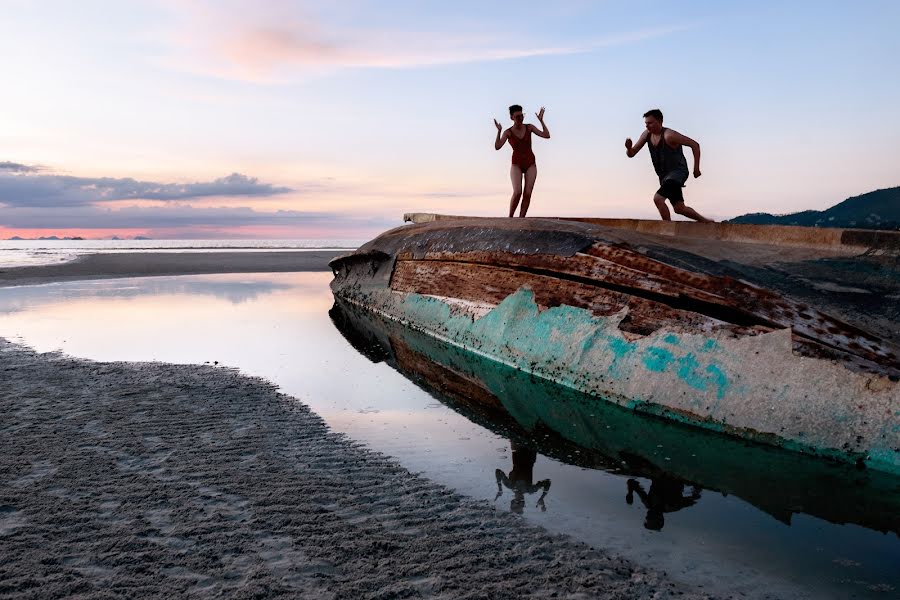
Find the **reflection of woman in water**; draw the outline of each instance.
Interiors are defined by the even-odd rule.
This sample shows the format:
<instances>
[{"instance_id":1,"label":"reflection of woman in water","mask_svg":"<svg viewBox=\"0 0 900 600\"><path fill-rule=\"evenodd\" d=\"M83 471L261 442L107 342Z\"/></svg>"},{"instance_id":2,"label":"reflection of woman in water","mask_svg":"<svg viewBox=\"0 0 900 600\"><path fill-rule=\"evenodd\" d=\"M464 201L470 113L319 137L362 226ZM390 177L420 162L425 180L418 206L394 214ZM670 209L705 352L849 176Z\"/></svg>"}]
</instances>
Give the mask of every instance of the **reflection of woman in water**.
<instances>
[{"instance_id":1,"label":"reflection of woman in water","mask_svg":"<svg viewBox=\"0 0 900 600\"><path fill-rule=\"evenodd\" d=\"M645 491L639 482L634 479L628 479L626 501L630 506L633 502L633 495L637 494L647 510L644 525L647 529L659 531L664 527L664 513L677 511L695 504L701 496L699 487L693 484L690 496L684 496L685 482L665 475L651 479L651 484L649 492Z\"/></svg>"},{"instance_id":2,"label":"reflection of woman in water","mask_svg":"<svg viewBox=\"0 0 900 600\"><path fill-rule=\"evenodd\" d=\"M541 125L541 130L532 124L525 124L523 110L520 105L513 105L509 107L510 116L514 123L512 127L504 131L498 121L494 118L494 123L497 129L497 135L495 141L495 150L500 150L507 141L513 149L512 162L510 170L510 174L513 190L509 210L509 217L513 217L521 198L520 217L525 217L529 206L537 174L537 170L535 158L531 145L532 141L531 133L546 139L550 138L549 130L543 120L545 110L543 106L536 115Z\"/></svg>"},{"instance_id":3,"label":"reflection of woman in water","mask_svg":"<svg viewBox=\"0 0 900 600\"><path fill-rule=\"evenodd\" d=\"M551 481L546 479L533 484L533 469L537 455L535 451L528 448L519 448L515 442L511 442L513 467L508 476L499 468L495 472L498 490L495 501L502 495L502 485L514 492L510 504L510 510L519 514L523 513L525 502L525 494L532 494L539 490L544 490L536 504L542 511L546 511L544 499L550 489Z\"/></svg>"}]
</instances>

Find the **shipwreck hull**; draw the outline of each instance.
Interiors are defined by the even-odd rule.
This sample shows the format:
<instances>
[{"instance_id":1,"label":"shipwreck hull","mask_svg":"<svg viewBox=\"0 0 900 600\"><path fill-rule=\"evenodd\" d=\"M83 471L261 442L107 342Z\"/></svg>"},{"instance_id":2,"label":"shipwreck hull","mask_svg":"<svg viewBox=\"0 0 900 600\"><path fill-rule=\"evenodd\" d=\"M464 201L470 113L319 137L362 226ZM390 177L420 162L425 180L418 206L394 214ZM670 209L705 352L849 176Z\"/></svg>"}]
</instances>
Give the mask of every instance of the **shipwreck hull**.
<instances>
[{"instance_id":1,"label":"shipwreck hull","mask_svg":"<svg viewBox=\"0 0 900 600\"><path fill-rule=\"evenodd\" d=\"M456 346L621 406L749 440L899 473L900 469L900 387L896 329L888 309L824 311L806 289L798 287L799 299L766 285L770 265L785 257L776 244L769 259L761 246L748 252L754 260L737 264L741 243L715 241L731 258L717 261L708 248L691 253L671 239L594 224L543 219L456 219L401 227L385 233L352 254L333 260L335 296ZM807 262L830 257L827 250L806 248L794 253ZM879 285L892 285L892 272L879 278ZM835 307L835 297L823 297L821 306ZM839 257L846 261L851 253L842 247ZM866 330L880 323L878 336Z\"/></svg>"},{"instance_id":2,"label":"shipwreck hull","mask_svg":"<svg viewBox=\"0 0 900 600\"><path fill-rule=\"evenodd\" d=\"M475 423L512 442L517 447L531 449L560 462L628 477L638 477L658 481L673 481L742 498L782 522L790 525L794 515L802 512L837 524L852 523L879 531L900 535L900 478L873 470L859 470L853 466L817 459L765 445L756 444L643 415L503 365L338 299L330 312L333 323L350 344L373 362L384 362L445 405Z\"/></svg>"}]
</instances>

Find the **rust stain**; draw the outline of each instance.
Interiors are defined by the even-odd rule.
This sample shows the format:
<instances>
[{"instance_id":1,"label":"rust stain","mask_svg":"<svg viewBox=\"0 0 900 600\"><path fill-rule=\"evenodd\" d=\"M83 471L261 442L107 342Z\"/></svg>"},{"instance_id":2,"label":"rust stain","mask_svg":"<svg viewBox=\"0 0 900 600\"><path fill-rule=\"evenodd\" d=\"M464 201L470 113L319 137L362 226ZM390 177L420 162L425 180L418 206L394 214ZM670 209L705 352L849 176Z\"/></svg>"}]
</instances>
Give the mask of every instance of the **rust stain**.
<instances>
[{"instance_id":1,"label":"rust stain","mask_svg":"<svg viewBox=\"0 0 900 600\"><path fill-rule=\"evenodd\" d=\"M730 324L698 313L675 309L661 303L582 282L556 278L552 276L489 265L432 260L428 261L397 261L391 283L392 290L450 297L497 304L523 286L529 287L534 294L536 302L541 309L564 305L587 309L597 316L608 316L619 312L626 307L630 310L628 317L621 325L622 330L645 335L664 327L680 329L691 328L708 331L718 328L728 328Z\"/></svg>"},{"instance_id":2,"label":"rust stain","mask_svg":"<svg viewBox=\"0 0 900 600\"><path fill-rule=\"evenodd\" d=\"M631 336L647 335L661 328L707 332L724 330L738 337L785 328L791 329L795 354L839 361L851 368L894 377L900 376L900 360L897 349L874 334L826 314L808 305L744 281L687 270L650 258L620 240L585 223L500 219L462 219L395 228L365 245L357 253L331 261L339 286L378 277L393 290L497 304L523 286L531 287L540 308L568 305L586 309L596 316L610 316L627 307L628 314L618 327Z\"/></svg>"},{"instance_id":3,"label":"rust stain","mask_svg":"<svg viewBox=\"0 0 900 600\"><path fill-rule=\"evenodd\" d=\"M804 356L840 360L855 369L868 372L896 374L897 356L876 337L822 313L808 305L785 298L765 289L732 279L689 272L646 257L628 249L597 243L582 253L567 257L550 254L522 254L478 251L468 252L429 251L414 261L408 253L396 263L390 285L391 289L497 304L524 285L533 290L537 304L543 309L563 304L586 309L596 316L610 316L628 307L628 315L620 324L620 329L633 335L647 335L663 327L676 330L727 331L736 336L752 335L781 328L791 328L796 353Z\"/></svg>"}]
</instances>

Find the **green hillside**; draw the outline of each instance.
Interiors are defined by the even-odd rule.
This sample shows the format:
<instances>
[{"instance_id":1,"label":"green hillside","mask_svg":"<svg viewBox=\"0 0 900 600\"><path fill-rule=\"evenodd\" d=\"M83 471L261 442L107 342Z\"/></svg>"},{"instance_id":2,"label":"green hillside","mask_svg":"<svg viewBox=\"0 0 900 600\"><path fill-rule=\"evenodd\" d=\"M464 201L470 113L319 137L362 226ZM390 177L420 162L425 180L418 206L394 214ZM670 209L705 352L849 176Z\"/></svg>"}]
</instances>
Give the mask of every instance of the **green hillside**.
<instances>
[{"instance_id":1,"label":"green hillside","mask_svg":"<svg viewBox=\"0 0 900 600\"><path fill-rule=\"evenodd\" d=\"M825 227L883 229L900 229L900 186L875 191L849 198L823 211L810 210L784 215L774 215L767 213L755 213L747 214L725 221L733 223L776 225L791 225Z\"/></svg>"}]
</instances>

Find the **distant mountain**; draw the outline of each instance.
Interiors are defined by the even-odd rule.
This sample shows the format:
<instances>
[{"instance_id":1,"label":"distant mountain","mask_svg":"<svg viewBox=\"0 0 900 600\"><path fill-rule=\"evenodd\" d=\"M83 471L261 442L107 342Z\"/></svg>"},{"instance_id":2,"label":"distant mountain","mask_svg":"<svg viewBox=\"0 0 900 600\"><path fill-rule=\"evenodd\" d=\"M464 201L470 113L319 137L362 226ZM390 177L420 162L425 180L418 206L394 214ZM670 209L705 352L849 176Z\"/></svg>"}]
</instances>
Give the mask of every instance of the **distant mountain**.
<instances>
[{"instance_id":1,"label":"distant mountain","mask_svg":"<svg viewBox=\"0 0 900 600\"><path fill-rule=\"evenodd\" d=\"M79 236L70 237L46 236L35 238L25 238L18 236L11 237L6 240L13 241L82 241L86 239Z\"/></svg>"},{"instance_id":2,"label":"distant mountain","mask_svg":"<svg viewBox=\"0 0 900 600\"><path fill-rule=\"evenodd\" d=\"M900 230L900 186L875 191L849 198L823 211L810 210L784 215L774 215L767 213L753 213L740 216L726 221L730 223L774 225L792 225L822 227L879 229Z\"/></svg>"}]
</instances>

